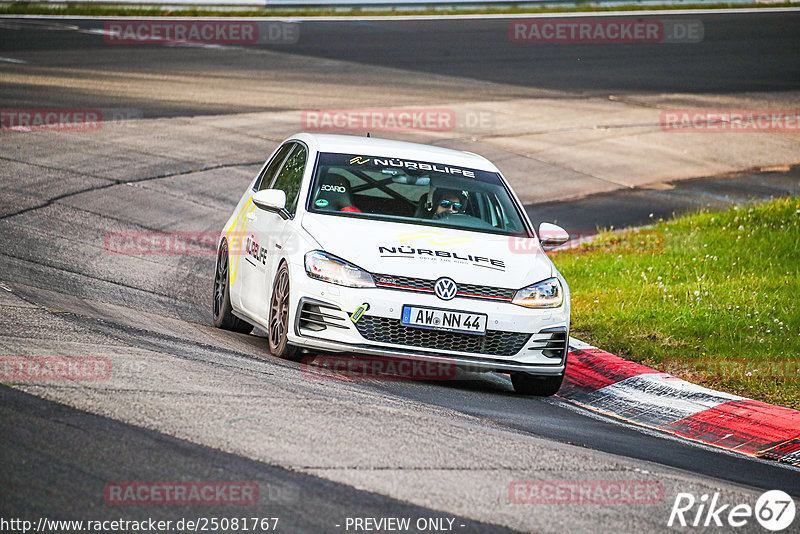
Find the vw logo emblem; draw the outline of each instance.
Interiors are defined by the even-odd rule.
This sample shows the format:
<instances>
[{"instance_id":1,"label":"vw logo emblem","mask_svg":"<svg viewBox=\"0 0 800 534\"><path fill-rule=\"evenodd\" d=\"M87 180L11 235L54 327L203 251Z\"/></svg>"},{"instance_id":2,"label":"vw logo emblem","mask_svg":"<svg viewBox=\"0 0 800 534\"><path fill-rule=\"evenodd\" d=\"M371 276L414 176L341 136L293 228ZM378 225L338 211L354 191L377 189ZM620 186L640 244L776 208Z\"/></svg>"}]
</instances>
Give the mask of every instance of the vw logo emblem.
<instances>
[{"instance_id":1,"label":"vw logo emblem","mask_svg":"<svg viewBox=\"0 0 800 534\"><path fill-rule=\"evenodd\" d=\"M454 298L458 291L458 287L452 279L445 277L437 279L434 286L434 292L439 299L446 300L450 300Z\"/></svg>"}]
</instances>

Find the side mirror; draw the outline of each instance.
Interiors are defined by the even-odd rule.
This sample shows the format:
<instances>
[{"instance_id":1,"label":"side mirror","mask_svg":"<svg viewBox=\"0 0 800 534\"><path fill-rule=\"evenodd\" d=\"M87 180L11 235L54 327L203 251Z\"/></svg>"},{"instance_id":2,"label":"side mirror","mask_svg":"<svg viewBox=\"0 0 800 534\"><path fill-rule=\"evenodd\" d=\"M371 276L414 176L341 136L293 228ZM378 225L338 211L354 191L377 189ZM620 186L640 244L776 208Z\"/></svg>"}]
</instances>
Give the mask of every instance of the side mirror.
<instances>
[{"instance_id":1,"label":"side mirror","mask_svg":"<svg viewBox=\"0 0 800 534\"><path fill-rule=\"evenodd\" d=\"M288 213L285 208L286 202L286 195L284 191L277 189L263 189L253 194L252 199L253 203L259 208L266 211L276 212L280 214L284 219L288 218Z\"/></svg>"},{"instance_id":2,"label":"side mirror","mask_svg":"<svg viewBox=\"0 0 800 534\"><path fill-rule=\"evenodd\" d=\"M538 233L541 246L544 248L551 248L559 246L565 243L569 240L569 234L561 227L553 224L544 222L540 224Z\"/></svg>"}]
</instances>

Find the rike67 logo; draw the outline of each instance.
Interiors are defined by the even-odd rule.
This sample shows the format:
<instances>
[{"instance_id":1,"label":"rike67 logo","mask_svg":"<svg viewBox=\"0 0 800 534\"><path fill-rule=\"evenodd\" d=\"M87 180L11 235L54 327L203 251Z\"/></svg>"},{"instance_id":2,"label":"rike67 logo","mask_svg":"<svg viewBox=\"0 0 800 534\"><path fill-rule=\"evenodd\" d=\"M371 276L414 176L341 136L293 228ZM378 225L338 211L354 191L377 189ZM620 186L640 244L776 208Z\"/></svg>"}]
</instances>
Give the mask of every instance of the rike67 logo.
<instances>
[{"instance_id":1,"label":"rike67 logo","mask_svg":"<svg viewBox=\"0 0 800 534\"><path fill-rule=\"evenodd\" d=\"M733 504L720 502L720 495L717 491L709 498L709 494L703 494L699 499L690 493L678 493L671 511L667 526L696 527L722 527L726 529L741 527L750 523L753 518L766 530L777 532L785 530L793 523L796 512L796 506L792 498L785 492L778 490L770 490L759 496L754 507L746 503Z\"/></svg>"}]
</instances>

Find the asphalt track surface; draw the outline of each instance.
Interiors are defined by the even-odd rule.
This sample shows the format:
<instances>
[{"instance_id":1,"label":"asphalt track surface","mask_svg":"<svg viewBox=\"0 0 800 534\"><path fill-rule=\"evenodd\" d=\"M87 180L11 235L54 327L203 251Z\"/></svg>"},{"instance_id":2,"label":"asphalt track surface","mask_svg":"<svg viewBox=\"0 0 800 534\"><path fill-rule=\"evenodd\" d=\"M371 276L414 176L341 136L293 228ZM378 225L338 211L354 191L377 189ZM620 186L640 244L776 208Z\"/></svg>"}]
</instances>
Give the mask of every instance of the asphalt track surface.
<instances>
[{"instance_id":1,"label":"asphalt track surface","mask_svg":"<svg viewBox=\"0 0 800 534\"><path fill-rule=\"evenodd\" d=\"M348 383L304 381L299 365L269 357L264 338L221 332L210 326L212 257L121 258L104 256L97 243L108 229L181 229L185 220L208 231L219 230L257 164L228 170L235 178L223 183L212 180L198 190L184 191L181 175L164 177L156 186L100 186L88 171L82 191L60 199L45 187L26 190L31 170L7 159L2 172L4 204L1 214L0 303L5 318L0 343L3 355L73 354L95 348L137 366L125 379L105 386L64 385L51 387L25 384L0 387L0 474L4 483L0 517L83 519L210 516L208 507L110 507L102 502L103 485L112 480L251 480L269 497L253 516L280 516L287 532L338 532L345 517L452 517L464 532L501 532L491 514L477 509L468 519L457 513L460 487L450 486L424 505L415 504L408 490L380 481L381 471L393 472L399 481L428 481L461 470L482 481L486 471L508 472L503 481L519 478L555 478L560 470L588 480L612 476L618 463L622 472L649 473L664 481L666 511L679 488L720 489L723 493L752 495L753 490L780 489L800 498L800 470L730 454L626 426L577 408L560 398L539 399L515 397L507 376L470 374L442 383L368 380ZM664 47L577 46L524 49L496 36L505 20L302 23L302 38L284 64L265 66L255 53L225 57L199 48L144 47L124 54L99 43L96 35L36 27L29 21L0 37L0 56L12 57L19 51L39 53L61 69L125 71L133 84L144 72L183 72L207 83L232 74L245 85L303 67L302 55L407 70L409 83L442 74L503 85L506 96L651 91L705 92L784 91L800 89L800 15L760 14L747 16L702 15L707 35L702 44ZM257 99L210 107L158 94L131 97L78 89L61 90L0 82L2 106L108 106L137 108L150 118L270 109ZM513 510L502 522L526 530L588 531L600 519L612 530L663 530L668 515L624 508L598 510L589 506L584 509L531 509L530 515L558 514L558 518L520 521ZM436 444L466 458L424 457L427 435L437 435ZM524 443L529 457L498 447L495 434ZM303 452L339 453L343 459L309 462ZM39 180L58 180L59 169L41 166ZM552 214L569 214L573 205L548 206ZM217 517L238 515L238 509L213 509ZM496 463L487 467L471 459L489 455ZM608 225L608 220L582 220L581 226ZM773 188L797 182L792 172ZM369 79L364 85L381 89L381 79ZM399 438L391 430L400 425L409 433ZM359 414L368 428L355 433ZM223 425L242 431L222 436ZM372 413L381 405L393 407L385 413ZM348 72L329 72L329 77L348 77ZM464 98L486 89L470 87ZM80 23L80 27L99 27L94 21ZM169 198L154 199L153 190Z\"/></svg>"},{"instance_id":2,"label":"asphalt track surface","mask_svg":"<svg viewBox=\"0 0 800 534\"><path fill-rule=\"evenodd\" d=\"M104 480L130 480L246 480L259 485L261 501L269 504L247 509L248 517L279 517L280 532L322 532L344 522L345 516L368 517L444 518L447 514L407 504L376 494L207 448L40 399L0 385L3 441L3 460L0 470L4 483L3 517L30 517L35 514L54 519L82 516L90 510L92 519L104 520L151 518L155 520L208 517L211 512L207 506L160 507L146 514L98 506L98 494L103 495ZM495 525L482 524L463 518L455 518L455 525L466 531L511 532ZM215 517L242 518L241 506L216 506L211 509Z\"/></svg>"},{"instance_id":3,"label":"asphalt track surface","mask_svg":"<svg viewBox=\"0 0 800 534\"><path fill-rule=\"evenodd\" d=\"M701 43L643 44L518 44L508 40L509 19L394 21L302 21L299 41L292 44L254 45L246 47L250 53L213 54L201 48L167 48L157 45L126 46L106 44L99 35L70 30L102 29L104 21L75 19L0 21L5 28L16 28L0 34L0 55L14 58L18 52L42 52L35 65L56 74L57 69L74 69L86 76L101 76L105 72L130 76L132 83L141 83L143 75L189 75L195 84L220 86L226 78L257 93L259 88L290 73L304 73L303 61L284 61L254 52L259 50L368 65L375 69L375 78L364 79L364 88L370 91L415 85L420 77L449 76L493 84L476 90L466 83L449 88L448 97L468 100L488 91L495 97L626 94L630 92L703 94L757 91L783 92L800 89L800 66L796 58L800 43L800 14L794 12L729 15L681 15L663 18L701 20L705 32ZM151 94L138 98L101 95L93 88L81 91L65 88L57 91L8 81L0 86L0 101L17 105L134 108L147 117L189 115L283 109L283 101L265 102L254 96L233 102L199 106L170 94ZM331 83L352 81L352 71L334 66L329 71L305 73L312 79L317 75ZM410 75L387 79L381 69L398 68Z\"/></svg>"},{"instance_id":4,"label":"asphalt track surface","mask_svg":"<svg viewBox=\"0 0 800 534\"><path fill-rule=\"evenodd\" d=\"M751 173L740 173L730 176L701 178L662 184L657 188L639 188L592 195L575 201L548 202L526 206L528 214L535 226L543 222L559 224L569 232L573 238L593 234L602 229L619 229L646 225L685 213L703 209L725 209L735 204L745 204L749 202L767 201L780 196L800 196L800 166L786 169Z\"/></svg>"}]
</instances>

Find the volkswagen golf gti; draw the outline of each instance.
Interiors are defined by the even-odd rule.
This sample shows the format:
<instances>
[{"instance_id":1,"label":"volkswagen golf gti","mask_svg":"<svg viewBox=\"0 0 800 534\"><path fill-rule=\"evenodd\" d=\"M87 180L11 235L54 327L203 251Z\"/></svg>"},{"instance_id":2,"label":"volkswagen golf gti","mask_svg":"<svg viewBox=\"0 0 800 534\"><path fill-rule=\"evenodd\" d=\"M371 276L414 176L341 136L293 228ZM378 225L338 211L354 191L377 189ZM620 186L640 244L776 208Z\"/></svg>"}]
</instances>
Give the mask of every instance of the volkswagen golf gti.
<instances>
[{"instance_id":1,"label":"volkswagen golf gti","mask_svg":"<svg viewBox=\"0 0 800 534\"><path fill-rule=\"evenodd\" d=\"M518 394L547 396L557 392L564 376L569 337L570 299L568 285L544 251L567 241L565 230L543 222L537 235L518 198L495 166L480 155L425 145L363 137L300 133L280 144L244 193L219 237L214 284L213 313L216 327L247 333L256 325L265 331L270 352L277 357L298 360L303 353L332 352L443 363L475 371L508 373Z\"/></svg>"}]
</instances>

